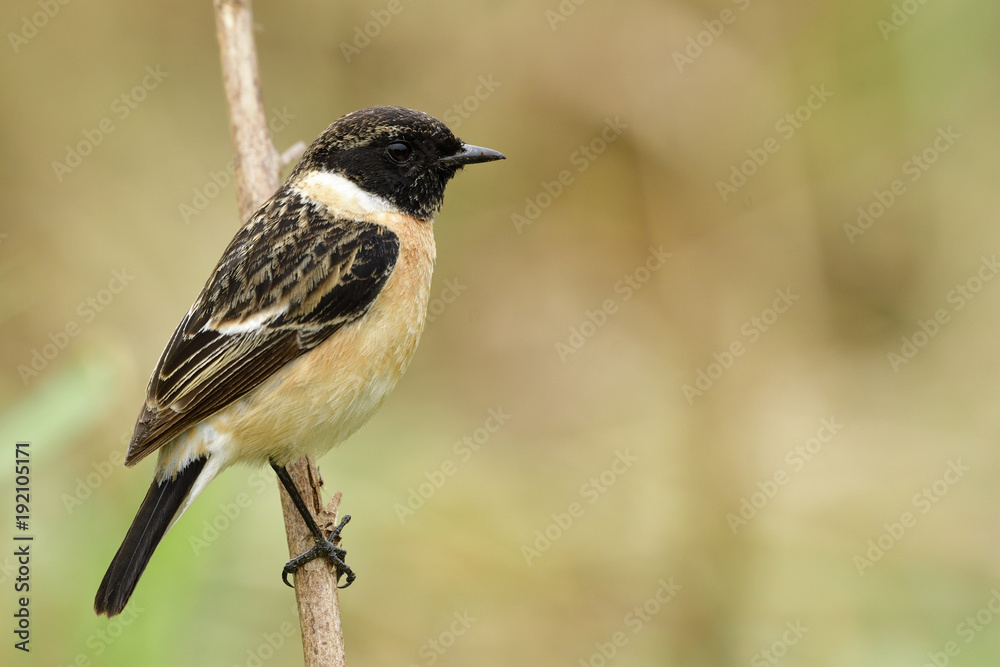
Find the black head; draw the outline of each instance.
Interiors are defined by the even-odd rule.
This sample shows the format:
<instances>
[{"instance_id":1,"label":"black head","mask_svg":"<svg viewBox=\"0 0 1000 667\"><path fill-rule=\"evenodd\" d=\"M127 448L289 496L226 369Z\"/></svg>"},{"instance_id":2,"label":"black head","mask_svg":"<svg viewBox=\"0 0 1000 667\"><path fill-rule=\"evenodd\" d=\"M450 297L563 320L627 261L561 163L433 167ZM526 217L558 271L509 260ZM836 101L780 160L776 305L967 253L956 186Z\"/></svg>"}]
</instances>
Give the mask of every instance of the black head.
<instances>
[{"instance_id":1,"label":"black head","mask_svg":"<svg viewBox=\"0 0 1000 667\"><path fill-rule=\"evenodd\" d=\"M404 212L422 219L430 219L441 207L447 182L466 164L505 159L503 155L495 151L464 144L440 121L422 112L400 107L381 106L364 109L347 114L329 126L308 149L293 174L315 169L336 173L347 178L368 193L384 198Z\"/></svg>"}]
</instances>

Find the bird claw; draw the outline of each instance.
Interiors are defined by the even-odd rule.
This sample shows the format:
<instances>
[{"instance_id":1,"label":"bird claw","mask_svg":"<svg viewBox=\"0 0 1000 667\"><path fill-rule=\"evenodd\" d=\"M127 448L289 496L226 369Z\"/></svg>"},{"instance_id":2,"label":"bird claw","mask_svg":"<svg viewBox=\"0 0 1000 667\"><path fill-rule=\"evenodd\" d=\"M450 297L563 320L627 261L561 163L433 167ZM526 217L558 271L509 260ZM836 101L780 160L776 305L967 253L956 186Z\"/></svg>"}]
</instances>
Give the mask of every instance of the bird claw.
<instances>
[{"instance_id":1,"label":"bird claw","mask_svg":"<svg viewBox=\"0 0 1000 667\"><path fill-rule=\"evenodd\" d=\"M338 584L343 575L347 575L346 584L337 588L345 588L351 585L356 578L355 574L344 561L347 551L334 543L339 539L341 531L351 519L350 515L345 515L339 524L335 527L326 540L322 541L317 540L314 546L304 553L288 561L283 568L282 579L287 586L294 588L293 584L288 581L288 574L294 574L302 566L315 559L322 557L335 566Z\"/></svg>"}]
</instances>

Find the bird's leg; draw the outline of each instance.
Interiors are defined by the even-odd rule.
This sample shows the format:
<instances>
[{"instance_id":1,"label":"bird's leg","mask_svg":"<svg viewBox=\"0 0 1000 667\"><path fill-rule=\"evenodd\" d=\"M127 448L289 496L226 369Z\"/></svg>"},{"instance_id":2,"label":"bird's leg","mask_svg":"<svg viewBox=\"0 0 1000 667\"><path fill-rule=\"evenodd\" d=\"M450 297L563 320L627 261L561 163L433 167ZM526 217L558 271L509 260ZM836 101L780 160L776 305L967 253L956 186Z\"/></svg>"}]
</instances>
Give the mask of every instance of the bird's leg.
<instances>
[{"instance_id":1,"label":"bird's leg","mask_svg":"<svg viewBox=\"0 0 1000 667\"><path fill-rule=\"evenodd\" d=\"M350 515L345 515L328 537L322 533L285 467L277 465L274 461L270 461L271 466L295 505L316 543L310 550L288 561L283 569L282 579L287 586L292 587L287 578L289 574L293 574L303 565L321 556L336 567L338 583L342 575L347 574L346 583L340 588L346 588L355 580L356 575L344 561L346 550L336 545L335 541L339 538L341 531L350 519Z\"/></svg>"}]
</instances>

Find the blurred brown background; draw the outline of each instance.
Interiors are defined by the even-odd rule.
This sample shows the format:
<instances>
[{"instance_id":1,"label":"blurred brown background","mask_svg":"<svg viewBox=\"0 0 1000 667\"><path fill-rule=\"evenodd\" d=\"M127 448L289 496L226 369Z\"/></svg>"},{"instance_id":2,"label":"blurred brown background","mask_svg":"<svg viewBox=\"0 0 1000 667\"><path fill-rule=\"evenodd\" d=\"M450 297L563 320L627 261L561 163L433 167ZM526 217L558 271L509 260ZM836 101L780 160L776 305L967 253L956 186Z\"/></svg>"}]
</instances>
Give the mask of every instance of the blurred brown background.
<instances>
[{"instance_id":1,"label":"blurred brown background","mask_svg":"<svg viewBox=\"0 0 1000 667\"><path fill-rule=\"evenodd\" d=\"M329 490L340 489L353 520L344 542L360 579L341 596L349 660L355 665L994 665L1000 662L999 344L998 201L1000 6L978 2L762 2L400 2L255 4L262 85L279 150L313 137L351 109L386 103L420 108L445 120L463 140L506 152L508 161L468 170L453 182L436 227L439 255L431 317L414 363L384 409L349 442L320 461ZM7 2L0 12L0 146L0 271L2 480L11 489L14 441L30 439L33 455L32 653L20 655L5 628L4 665L301 665L293 594L279 582L286 549L271 471L231 470L214 483L163 542L120 621L95 618L92 596L149 483L152 460L126 472L120 460L156 358L239 223L227 166L232 154L209 3ZM0 559L6 629L13 597L10 556ZM3 501L4 535L12 532L13 492Z\"/></svg>"}]
</instances>

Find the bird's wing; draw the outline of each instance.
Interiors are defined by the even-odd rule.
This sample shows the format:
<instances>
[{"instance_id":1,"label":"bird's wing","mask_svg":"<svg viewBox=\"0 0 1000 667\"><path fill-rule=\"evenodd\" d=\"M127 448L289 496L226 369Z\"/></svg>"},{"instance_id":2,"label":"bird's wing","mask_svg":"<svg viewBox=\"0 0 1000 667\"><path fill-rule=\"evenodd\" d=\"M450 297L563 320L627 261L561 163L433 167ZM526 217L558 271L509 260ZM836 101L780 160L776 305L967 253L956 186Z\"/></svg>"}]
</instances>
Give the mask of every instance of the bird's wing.
<instances>
[{"instance_id":1,"label":"bird's wing","mask_svg":"<svg viewBox=\"0 0 1000 667\"><path fill-rule=\"evenodd\" d=\"M399 238L377 224L333 218L326 209L290 191L279 191L239 232L225 252L211 278L170 339L150 379L146 402L137 422L125 463L130 466L184 431L250 392L290 361L317 346L337 330L365 314L391 275L399 254Z\"/></svg>"}]
</instances>

